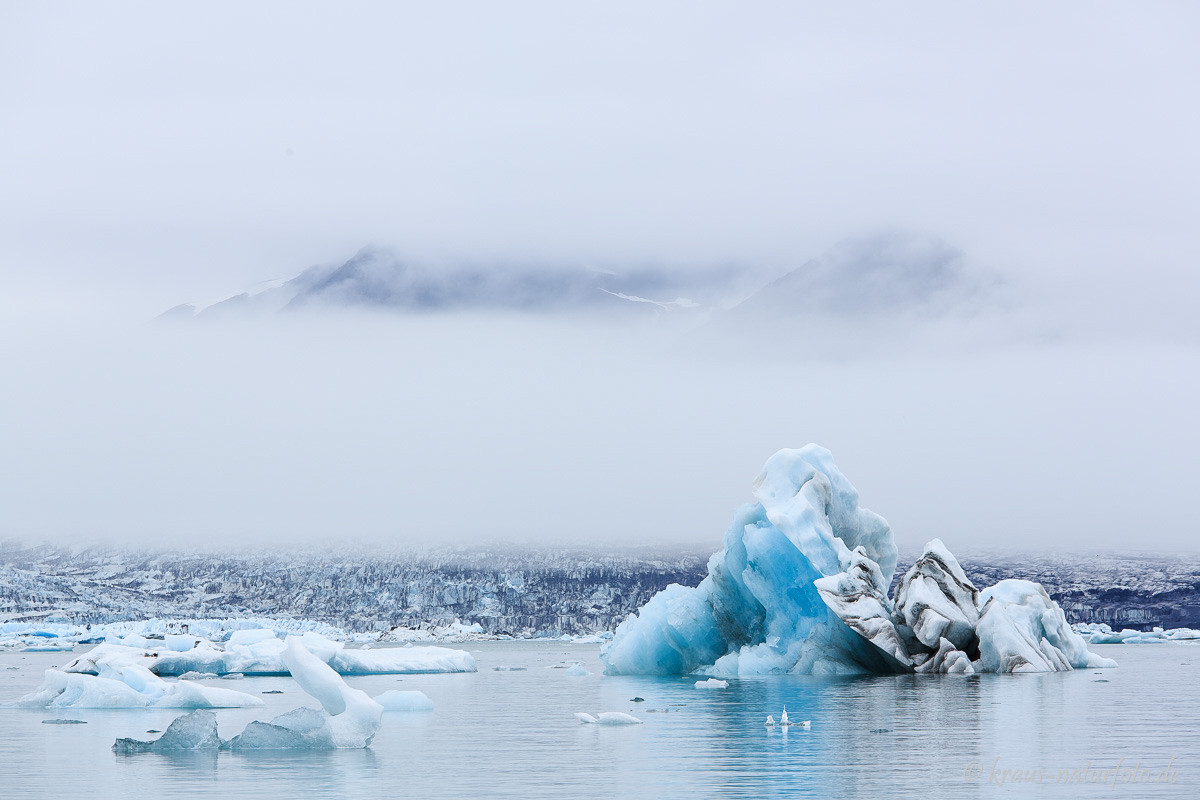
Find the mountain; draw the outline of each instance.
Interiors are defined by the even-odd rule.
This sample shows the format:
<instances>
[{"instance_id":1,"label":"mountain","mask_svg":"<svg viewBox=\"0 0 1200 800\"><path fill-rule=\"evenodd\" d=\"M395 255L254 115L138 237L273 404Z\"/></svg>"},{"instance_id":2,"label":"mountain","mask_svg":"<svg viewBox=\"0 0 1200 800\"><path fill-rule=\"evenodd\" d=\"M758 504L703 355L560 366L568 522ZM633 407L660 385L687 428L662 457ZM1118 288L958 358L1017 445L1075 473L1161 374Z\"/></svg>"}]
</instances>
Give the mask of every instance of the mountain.
<instances>
[{"instance_id":1,"label":"mountain","mask_svg":"<svg viewBox=\"0 0 1200 800\"><path fill-rule=\"evenodd\" d=\"M696 338L704 348L719 348L729 341L748 352L786 353L810 359L854 357L896 350L933 351L1014 340L1019 334L1008 317L1007 289L997 277L973 265L963 252L934 236L901 232L888 232L848 239L759 289L739 303L713 317Z\"/></svg>"},{"instance_id":2,"label":"mountain","mask_svg":"<svg viewBox=\"0 0 1200 800\"><path fill-rule=\"evenodd\" d=\"M641 268L618 272L571 268L538 268L519 265L455 266L441 268L405 261L388 249L367 246L341 265L312 267L293 277L202 307L187 303L164 312L162 318L211 317L288 312L311 309L364 308L384 309L408 313L428 313L473 310L508 310L522 312L604 312L696 314L720 303L743 276L733 268L686 270Z\"/></svg>"},{"instance_id":3,"label":"mountain","mask_svg":"<svg viewBox=\"0 0 1200 800\"><path fill-rule=\"evenodd\" d=\"M843 241L824 254L787 273L763 288L731 310L731 314L772 319L781 315L833 317L872 317L916 312L923 315L938 315L973 306L985 300L990 282L972 271L963 253L935 236L904 233L883 233Z\"/></svg>"}]
</instances>

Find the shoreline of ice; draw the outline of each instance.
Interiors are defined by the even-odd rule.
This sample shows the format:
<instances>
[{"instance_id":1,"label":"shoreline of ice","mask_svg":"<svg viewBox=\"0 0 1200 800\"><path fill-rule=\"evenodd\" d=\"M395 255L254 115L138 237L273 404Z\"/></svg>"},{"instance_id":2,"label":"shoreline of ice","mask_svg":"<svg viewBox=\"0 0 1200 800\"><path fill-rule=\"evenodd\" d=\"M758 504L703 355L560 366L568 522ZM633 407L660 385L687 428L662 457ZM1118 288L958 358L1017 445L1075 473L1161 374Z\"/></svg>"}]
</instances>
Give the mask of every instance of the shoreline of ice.
<instances>
[{"instance_id":1,"label":"shoreline of ice","mask_svg":"<svg viewBox=\"0 0 1200 800\"><path fill-rule=\"evenodd\" d=\"M1127 644L1170 643L1193 643L1200 644L1200 630L1187 628L1166 629L1156 626L1150 631L1141 631L1130 629L1115 631L1106 623L1075 623L1071 628L1090 644Z\"/></svg>"},{"instance_id":2,"label":"shoreline of ice","mask_svg":"<svg viewBox=\"0 0 1200 800\"><path fill-rule=\"evenodd\" d=\"M479 624L454 623L418 628L398 628L374 633L352 632L321 622L283 618L248 617L244 618L184 619L172 620L158 618L87 625L68 623L37 623L25 621L0 621L0 651L35 652L70 652L79 646L107 643L144 648L162 647L169 636L193 636L216 643L224 642L239 631L270 630L277 638L313 633L332 641L350 645L367 646L371 645L444 644L480 641L559 641L576 644L596 644L610 640L614 636L611 631L577 635L522 637L485 633Z\"/></svg>"}]
</instances>

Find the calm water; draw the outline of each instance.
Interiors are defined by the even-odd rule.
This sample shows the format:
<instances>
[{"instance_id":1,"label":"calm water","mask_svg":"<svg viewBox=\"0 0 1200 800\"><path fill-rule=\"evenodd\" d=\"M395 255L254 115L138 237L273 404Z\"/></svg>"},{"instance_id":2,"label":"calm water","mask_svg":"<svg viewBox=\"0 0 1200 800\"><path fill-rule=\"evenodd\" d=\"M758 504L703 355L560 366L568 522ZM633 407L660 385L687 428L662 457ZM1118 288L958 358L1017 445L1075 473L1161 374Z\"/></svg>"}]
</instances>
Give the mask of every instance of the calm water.
<instances>
[{"instance_id":1,"label":"calm water","mask_svg":"<svg viewBox=\"0 0 1200 800\"><path fill-rule=\"evenodd\" d=\"M727 690L695 690L694 680L601 677L597 645L487 641L466 646L479 661L479 674L352 678L347 682L374 695L391 688L424 690L437 706L433 713L388 714L370 750L341 752L115 756L109 748L116 737L154 738L146 729L164 729L181 711L0 710L0 796L9 798L166 796L283 798L306 797L627 797L631 798L894 797L1200 797L1200 647L1184 645L1096 647L1122 664L1121 669L1031 676L903 677L829 680L783 677L733 681ZM263 695L267 708L217 711L223 737L233 736L251 719L265 719L300 705L317 705L284 677L212 682L251 693L282 688L283 695ZM68 661L68 654L0 653L0 703L10 703L39 684L43 668ZM571 712L629 711L645 721L642 726L608 727L578 724ZM792 719L812 719L811 731L768 732L762 722L786 705ZM1173 784L1118 783L1101 771L1119 764L1126 780L1140 763L1140 779L1173 769ZM569 678L559 666L577 660L596 675ZM44 725L41 720L58 717L85 720L86 725ZM1015 784L1011 769L1040 782ZM494 671L494 666L522 666L525 671ZM1080 783L1087 776L1104 783Z\"/></svg>"}]
</instances>

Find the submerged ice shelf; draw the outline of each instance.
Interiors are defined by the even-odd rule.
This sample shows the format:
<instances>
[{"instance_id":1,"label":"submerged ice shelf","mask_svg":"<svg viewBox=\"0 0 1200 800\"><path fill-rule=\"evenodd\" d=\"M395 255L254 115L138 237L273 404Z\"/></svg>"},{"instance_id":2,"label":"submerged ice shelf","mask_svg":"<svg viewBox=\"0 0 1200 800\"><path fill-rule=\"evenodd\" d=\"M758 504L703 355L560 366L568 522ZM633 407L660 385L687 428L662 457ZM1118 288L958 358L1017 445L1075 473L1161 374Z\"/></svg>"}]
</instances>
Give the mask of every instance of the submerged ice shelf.
<instances>
[{"instance_id":1,"label":"submerged ice shelf","mask_svg":"<svg viewBox=\"0 0 1200 800\"><path fill-rule=\"evenodd\" d=\"M940 540L932 540L901 581L893 598L886 593L898 560L893 534L885 519L859 505L859 494L837 467L829 451L813 444L797 450L781 450L770 458L755 483L755 503L738 509L721 551L710 558L708 575L695 589L672 584L621 624L602 654L607 674L698 674L719 677L780 673L804 674L1038 672L1116 665L1088 651L1085 642L1067 623L1063 612L1038 583L1006 579L980 592Z\"/></svg>"}]
</instances>

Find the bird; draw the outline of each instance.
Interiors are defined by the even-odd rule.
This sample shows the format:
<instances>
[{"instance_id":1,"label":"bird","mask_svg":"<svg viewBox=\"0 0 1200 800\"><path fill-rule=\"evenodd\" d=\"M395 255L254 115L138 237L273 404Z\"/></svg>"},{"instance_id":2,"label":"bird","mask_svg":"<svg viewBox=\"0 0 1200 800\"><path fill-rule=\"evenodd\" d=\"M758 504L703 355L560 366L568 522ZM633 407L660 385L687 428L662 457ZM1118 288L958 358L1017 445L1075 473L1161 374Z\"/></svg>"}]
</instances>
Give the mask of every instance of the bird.
<instances>
[{"instance_id":1,"label":"bird","mask_svg":"<svg viewBox=\"0 0 1200 800\"><path fill-rule=\"evenodd\" d=\"M781 714L780 725L785 728L790 727L796 727L807 730L811 728L811 720L806 720L799 722L790 722L787 713L786 706Z\"/></svg>"}]
</instances>

